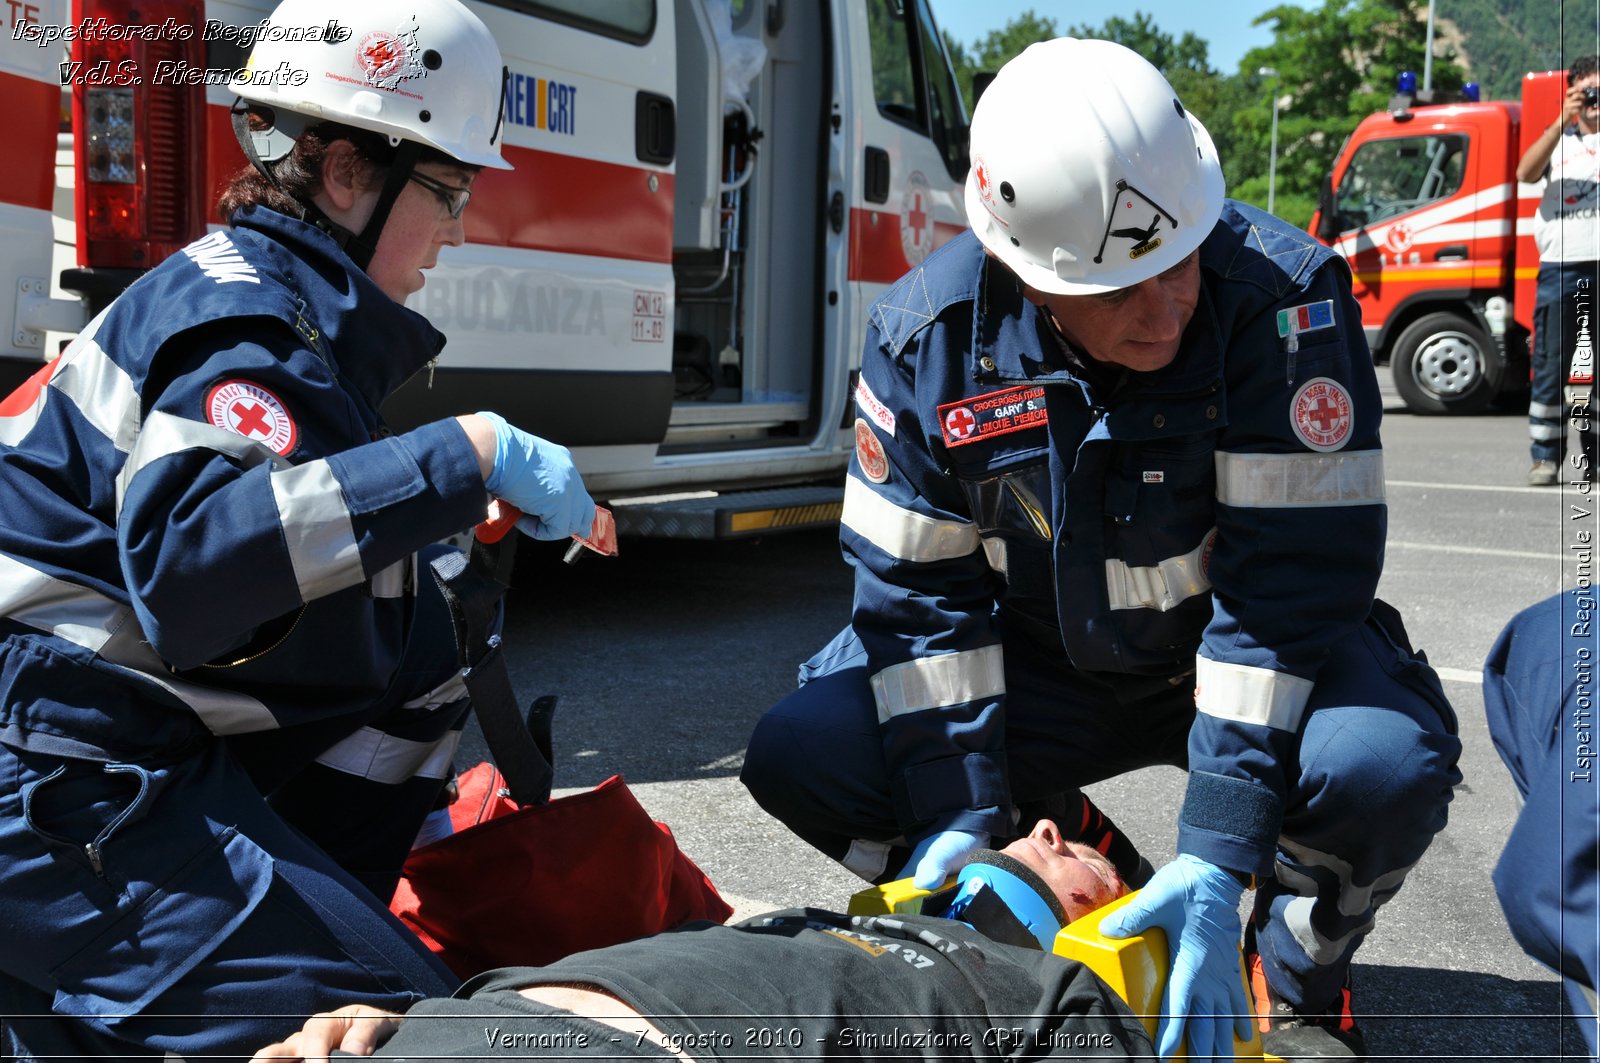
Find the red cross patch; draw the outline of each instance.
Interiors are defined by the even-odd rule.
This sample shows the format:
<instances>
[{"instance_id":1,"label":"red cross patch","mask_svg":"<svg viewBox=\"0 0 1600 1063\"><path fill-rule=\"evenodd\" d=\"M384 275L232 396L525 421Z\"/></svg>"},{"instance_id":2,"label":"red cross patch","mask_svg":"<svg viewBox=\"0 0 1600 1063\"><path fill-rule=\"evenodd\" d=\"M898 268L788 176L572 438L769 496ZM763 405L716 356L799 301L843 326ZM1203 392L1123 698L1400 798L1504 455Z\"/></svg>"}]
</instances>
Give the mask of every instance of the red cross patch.
<instances>
[{"instance_id":1,"label":"red cross patch","mask_svg":"<svg viewBox=\"0 0 1600 1063\"><path fill-rule=\"evenodd\" d=\"M206 419L210 424L264 445L280 455L288 456L298 443L298 431L283 402L271 391L257 384L242 380L229 380L212 387L205 400Z\"/></svg>"},{"instance_id":2,"label":"red cross patch","mask_svg":"<svg viewBox=\"0 0 1600 1063\"><path fill-rule=\"evenodd\" d=\"M1319 377L1309 381L1298 390L1291 401L1291 425L1297 437L1311 449L1324 452L1339 450L1347 443L1353 428L1353 405L1349 394L1341 384L1329 378Z\"/></svg>"},{"instance_id":3,"label":"red cross patch","mask_svg":"<svg viewBox=\"0 0 1600 1063\"><path fill-rule=\"evenodd\" d=\"M856 457L864 475L873 483L885 483L889 477L888 461L882 444L873 430L864 419L858 418L855 422Z\"/></svg>"},{"instance_id":4,"label":"red cross patch","mask_svg":"<svg viewBox=\"0 0 1600 1063\"><path fill-rule=\"evenodd\" d=\"M944 414L943 422L948 442L961 442L969 438L976 431L977 420L971 411L965 406L957 406Z\"/></svg>"}]
</instances>

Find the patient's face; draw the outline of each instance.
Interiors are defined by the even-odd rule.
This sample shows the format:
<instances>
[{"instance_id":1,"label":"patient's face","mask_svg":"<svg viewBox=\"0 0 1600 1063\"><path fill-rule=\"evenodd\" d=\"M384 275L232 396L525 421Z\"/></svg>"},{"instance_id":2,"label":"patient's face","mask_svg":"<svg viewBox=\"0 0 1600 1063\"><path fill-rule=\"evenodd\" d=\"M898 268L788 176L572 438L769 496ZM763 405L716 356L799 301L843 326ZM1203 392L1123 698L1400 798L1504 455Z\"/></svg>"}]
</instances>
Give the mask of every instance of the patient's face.
<instances>
[{"instance_id":1,"label":"patient's face","mask_svg":"<svg viewBox=\"0 0 1600 1063\"><path fill-rule=\"evenodd\" d=\"M1075 920L1121 896L1126 890L1113 866L1107 858L1089 846L1073 841L1064 841L1054 821L1041 818L1029 835L1013 842L1000 851L1024 864L1034 871L1054 890L1070 920Z\"/></svg>"}]
</instances>

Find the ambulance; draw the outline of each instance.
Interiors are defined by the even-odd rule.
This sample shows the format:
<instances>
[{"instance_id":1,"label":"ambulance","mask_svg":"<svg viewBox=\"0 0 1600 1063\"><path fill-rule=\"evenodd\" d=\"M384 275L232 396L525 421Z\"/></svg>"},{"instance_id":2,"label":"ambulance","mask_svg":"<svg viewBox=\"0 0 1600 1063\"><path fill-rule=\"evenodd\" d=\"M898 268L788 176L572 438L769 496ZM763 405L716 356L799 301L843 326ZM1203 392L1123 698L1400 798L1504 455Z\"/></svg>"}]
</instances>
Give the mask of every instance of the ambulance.
<instances>
[{"instance_id":1,"label":"ambulance","mask_svg":"<svg viewBox=\"0 0 1600 1063\"><path fill-rule=\"evenodd\" d=\"M854 387L870 304L888 285L965 227L960 192L967 168L967 121L950 62L926 0L467 0L498 40L507 68L503 151L515 170L482 172L466 217L466 246L446 249L412 304L449 337L442 358L398 391L384 413L397 430L449 414L485 408L572 448L594 496L614 506L621 533L727 538L836 522L857 415ZM153 264L223 224L213 208L219 188L244 162L229 125L230 81L241 71L273 5L271 0L9 0L0 6L0 69L11 157L0 171L0 316L0 397L56 353L60 341ZM338 4L329 4L327 25L290 29L338 39Z\"/></svg>"},{"instance_id":2,"label":"ambulance","mask_svg":"<svg viewBox=\"0 0 1600 1063\"><path fill-rule=\"evenodd\" d=\"M1525 149L1558 117L1565 92L1565 71L1526 74L1519 102L1465 100L1418 105L1413 86L1404 82L1387 111L1364 119L1342 148L1327 179L1309 230L1344 255L1351 267L1366 334L1376 360L1391 364L1395 388L1409 409L1421 413L1476 413L1503 395L1509 401L1527 388L1538 257L1532 227L1544 184L1519 184L1514 171Z\"/></svg>"}]
</instances>

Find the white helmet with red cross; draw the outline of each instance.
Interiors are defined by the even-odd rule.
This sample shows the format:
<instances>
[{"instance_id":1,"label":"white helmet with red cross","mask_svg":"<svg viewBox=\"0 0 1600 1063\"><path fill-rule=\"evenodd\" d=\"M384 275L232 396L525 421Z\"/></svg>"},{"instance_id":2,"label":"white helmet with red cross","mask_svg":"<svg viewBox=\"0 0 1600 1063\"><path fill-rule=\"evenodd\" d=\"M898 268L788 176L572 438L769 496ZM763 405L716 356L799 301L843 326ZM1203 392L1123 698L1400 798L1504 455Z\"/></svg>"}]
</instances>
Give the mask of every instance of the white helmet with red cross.
<instances>
[{"instance_id":1,"label":"white helmet with red cross","mask_svg":"<svg viewBox=\"0 0 1600 1063\"><path fill-rule=\"evenodd\" d=\"M1225 184L1213 142L1201 123L1185 110L1168 82L1155 67L1133 51L1111 41L1061 38L1032 45L1002 68L977 103L971 127L971 165L964 201L970 226L987 249L1030 287L1052 294L1094 294L1136 285L1181 262L1204 240L1220 216Z\"/></svg>"},{"instance_id":2,"label":"white helmet with red cross","mask_svg":"<svg viewBox=\"0 0 1600 1063\"><path fill-rule=\"evenodd\" d=\"M500 151L503 105L504 66L495 40L479 18L455 0L341 0L336 6L323 0L284 0L274 11L258 39L247 67L231 86L244 100L295 114L296 120L277 122L278 128L290 137L307 125L330 121L431 147L467 165L510 170Z\"/></svg>"}]
</instances>

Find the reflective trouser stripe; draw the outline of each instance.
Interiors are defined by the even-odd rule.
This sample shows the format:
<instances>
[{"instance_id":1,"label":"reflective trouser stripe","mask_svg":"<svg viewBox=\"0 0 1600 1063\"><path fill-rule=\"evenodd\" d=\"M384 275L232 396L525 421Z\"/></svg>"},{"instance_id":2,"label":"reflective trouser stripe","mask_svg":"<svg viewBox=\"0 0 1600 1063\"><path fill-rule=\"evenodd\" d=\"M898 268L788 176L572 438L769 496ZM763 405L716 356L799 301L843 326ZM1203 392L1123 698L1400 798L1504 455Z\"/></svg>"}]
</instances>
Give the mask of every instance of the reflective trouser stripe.
<instances>
[{"instance_id":1,"label":"reflective trouser stripe","mask_svg":"<svg viewBox=\"0 0 1600 1063\"><path fill-rule=\"evenodd\" d=\"M442 779L449 777L454 754L460 742L461 731L453 729L432 742L422 742L396 737L368 725L337 743L318 756L317 763L334 770L382 784L397 785L413 778Z\"/></svg>"},{"instance_id":2,"label":"reflective trouser stripe","mask_svg":"<svg viewBox=\"0 0 1600 1063\"><path fill-rule=\"evenodd\" d=\"M892 848L888 843L863 839L854 839L840 862L845 869L869 882L874 881L886 871L888 858Z\"/></svg>"},{"instance_id":3,"label":"reflective trouser stripe","mask_svg":"<svg viewBox=\"0 0 1600 1063\"><path fill-rule=\"evenodd\" d=\"M1311 680L1267 669L1219 662L1197 655L1196 662L1196 709L1212 717L1288 731L1297 731L1314 685Z\"/></svg>"},{"instance_id":4,"label":"reflective trouser stripe","mask_svg":"<svg viewBox=\"0 0 1600 1063\"><path fill-rule=\"evenodd\" d=\"M1284 922L1296 941L1314 963L1325 965L1337 962L1352 939L1365 934L1373 927L1373 914L1399 890L1413 865L1388 872L1366 886L1354 884L1350 864L1336 856L1310 849L1281 837L1278 844L1290 858L1303 865L1331 870L1338 880L1337 911L1344 917L1366 916L1365 920L1346 933L1334 938L1325 937L1314 925L1312 918L1319 888L1315 879L1278 859L1274 874L1280 883L1298 895L1284 907Z\"/></svg>"},{"instance_id":5,"label":"reflective trouser stripe","mask_svg":"<svg viewBox=\"0 0 1600 1063\"><path fill-rule=\"evenodd\" d=\"M870 682L877 706L880 724L898 715L995 697L1005 692L1005 683L1002 647L998 644L973 650L916 659L889 667L871 677Z\"/></svg>"}]
</instances>

